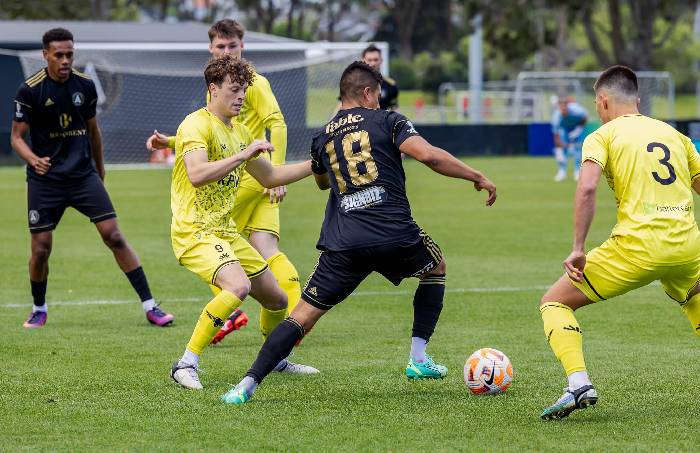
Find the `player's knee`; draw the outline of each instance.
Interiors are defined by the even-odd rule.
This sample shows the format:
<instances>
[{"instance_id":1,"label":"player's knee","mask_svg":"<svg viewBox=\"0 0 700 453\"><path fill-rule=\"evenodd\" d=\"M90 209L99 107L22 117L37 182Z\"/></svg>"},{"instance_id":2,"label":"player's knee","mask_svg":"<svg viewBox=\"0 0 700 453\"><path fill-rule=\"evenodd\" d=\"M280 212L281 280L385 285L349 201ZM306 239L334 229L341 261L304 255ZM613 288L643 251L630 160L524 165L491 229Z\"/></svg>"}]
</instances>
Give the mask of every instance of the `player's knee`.
<instances>
[{"instance_id":1,"label":"player's knee","mask_svg":"<svg viewBox=\"0 0 700 453\"><path fill-rule=\"evenodd\" d=\"M126 240L122 234L119 230L115 229L106 234L102 236L104 242L110 249L115 250L120 250L126 247Z\"/></svg>"},{"instance_id":2,"label":"player's knee","mask_svg":"<svg viewBox=\"0 0 700 453\"><path fill-rule=\"evenodd\" d=\"M436 267L433 272L434 273L441 275L446 275L446 262L443 258L441 261Z\"/></svg>"},{"instance_id":3,"label":"player's knee","mask_svg":"<svg viewBox=\"0 0 700 453\"><path fill-rule=\"evenodd\" d=\"M286 293L280 289L279 294L267 301L266 308L275 311L279 310L286 309L288 305L288 301Z\"/></svg>"},{"instance_id":4,"label":"player's knee","mask_svg":"<svg viewBox=\"0 0 700 453\"><path fill-rule=\"evenodd\" d=\"M51 251L51 243L47 241L34 241L32 244L32 259L36 261L48 261Z\"/></svg>"},{"instance_id":5,"label":"player's knee","mask_svg":"<svg viewBox=\"0 0 700 453\"><path fill-rule=\"evenodd\" d=\"M237 281L233 282L222 282L222 289L232 293L242 300L247 297L251 290L251 284L250 280L246 278L247 279L241 279Z\"/></svg>"}]
</instances>

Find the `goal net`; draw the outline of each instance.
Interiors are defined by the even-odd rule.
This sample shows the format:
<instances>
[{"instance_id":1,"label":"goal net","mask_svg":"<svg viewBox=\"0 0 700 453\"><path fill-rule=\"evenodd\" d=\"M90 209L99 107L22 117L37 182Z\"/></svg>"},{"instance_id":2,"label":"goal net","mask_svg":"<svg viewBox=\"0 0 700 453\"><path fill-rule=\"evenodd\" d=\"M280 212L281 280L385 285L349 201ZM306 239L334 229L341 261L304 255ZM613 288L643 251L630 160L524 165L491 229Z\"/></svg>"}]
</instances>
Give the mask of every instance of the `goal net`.
<instances>
[{"instance_id":1,"label":"goal net","mask_svg":"<svg viewBox=\"0 0 700 453\"><path fill-rule=\"evenodd\" d=\"M210 56L206 45L129 43L77 44L74 67L90 75L96 84L98 95L98 118L102 132L106 163L143 163L165 159L161 153L152 154L145 149L145 139L156 129L172 135L187 114L205 105L206 87L203 76L203 69ZM255 66L257 71L268 78L285 118L288 130L287 160L303 159L307 156L313 131L329 119L337 104L339 78L346 65L359 58L367 43L246 43L245 57ZM40 50L18 52L23 71L27 77L45 66ZM385 43L379 45L386 54L388 49Z\"/></svg>"}]
</instances>

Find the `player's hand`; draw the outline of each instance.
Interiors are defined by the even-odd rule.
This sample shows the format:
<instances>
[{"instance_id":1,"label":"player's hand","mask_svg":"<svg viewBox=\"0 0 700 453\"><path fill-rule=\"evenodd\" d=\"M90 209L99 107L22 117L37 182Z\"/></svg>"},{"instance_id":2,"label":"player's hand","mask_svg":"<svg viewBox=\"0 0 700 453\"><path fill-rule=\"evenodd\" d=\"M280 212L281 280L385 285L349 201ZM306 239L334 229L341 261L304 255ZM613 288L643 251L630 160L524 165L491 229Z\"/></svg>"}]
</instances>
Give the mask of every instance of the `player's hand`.
<instances>
[{"instance_id":1,"label":"player's hand","mask_svg":"<svg viewBox=\"0 0 700 453\"><path fill-rule=\"evenodd\" d=\"M255 140L241 153L246 161L258 157L261 153L266 152L271 152L275 149L268 141L264 140Z\"/></svg>"},{"instance_id":2,"label":"player's hand","mask_svg":"<svg viewBox=\"0 0 700 453\"><path fill-rule=\"evenodd\" d=\"M269 194L271 204L277 202L282 202L287 193L287 189L285 185L269 189L265 188L264 192Z\"/></svg>"},{"instance_id":3,"label":"player's hand","mask_svg":"<svg viewBox=\"0 0 700 453\"><path fill-rule=\"evenodd\" d=\"M583 281L583 272L586 262L586 254L582 251L572 251L572 253L567 257L563 263L563 266L568 276L573 280L580 283Z\"/></svg>"},{"instance_id":4,"label":"player's hand","mask_svg":"<svg viewBox=\"0 0 700 453\"><path fill-rule=\"evenodd\" d=\"M47 155L46 157L38 157L31 163L31 167L36 171L37 175L45 175L49 170L51 166L50 159Z\"/></svg>"},{"instance_id":5,"label":"player's hand","mask_svg":"<svg viewBox=\"0 0 700 453\"><path fill-rule=\"evenodd\" d=\"M487 190L489 194L486 204L488 206L492 206L495 202L497 197L496 188L495 184L491 182L488 178L482 176L482 179L478 181L474 182L474 186L475 190L479 191L483 190Z\"/></svg>"},{"instance_id":6,"label":"player's hand","mask_svg":"<svg viewBox=\"0 0 700 453\"><path fill-rule=\"evenodd\" d=\"M153 133L146 141L146 146L148 150L152 152L156 150L168 148L169 144L169 137L166 135L156 130L155 129Z\"/></svg>"}]
</instances>

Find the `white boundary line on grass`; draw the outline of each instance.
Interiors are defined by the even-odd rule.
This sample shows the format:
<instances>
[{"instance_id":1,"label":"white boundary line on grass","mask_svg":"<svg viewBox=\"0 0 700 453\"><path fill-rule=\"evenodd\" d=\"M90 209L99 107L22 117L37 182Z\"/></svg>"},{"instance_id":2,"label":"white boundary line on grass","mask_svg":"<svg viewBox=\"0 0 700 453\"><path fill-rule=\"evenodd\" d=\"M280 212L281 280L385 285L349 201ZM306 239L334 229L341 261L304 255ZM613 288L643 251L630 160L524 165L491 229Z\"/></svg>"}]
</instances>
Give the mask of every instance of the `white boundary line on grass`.
<instances>
[{"instance_id":1,"label":"white boundary line on grass","mask_svg":"<svg viewBox=\"0 0 700 453\"><path fill-rule=\"evenodd\" d=\"M535 286L511 287L477 288L450 288L446 289L446 293L492 293L517 292L541 290L546 290L548 286L537 285ZM130 300L95 300L73 301L55 301L49 302L49 306L78 306L101 305L118 305L137 304L136 299ZM407 290L393 290L388 291L356 291L349 297L391 296L406 295L412 295L414 292ZM199 298L194 297L165 299L163 300L168 303L173 302L206 302L206 296ZM17 303L1 304L0 308L26 308L30 306L30 303L19 304Z\"/></svg>"}]
</instances>

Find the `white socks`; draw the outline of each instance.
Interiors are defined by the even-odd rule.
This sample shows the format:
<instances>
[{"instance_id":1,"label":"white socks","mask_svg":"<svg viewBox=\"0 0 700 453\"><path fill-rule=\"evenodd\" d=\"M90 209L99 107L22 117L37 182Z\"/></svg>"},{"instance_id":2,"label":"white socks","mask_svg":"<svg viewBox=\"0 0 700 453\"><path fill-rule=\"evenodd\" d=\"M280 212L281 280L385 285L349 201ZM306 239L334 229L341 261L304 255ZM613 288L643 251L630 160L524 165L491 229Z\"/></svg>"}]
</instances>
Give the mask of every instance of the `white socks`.
<instances>
[{"instance_id":1,"label":"white socks","mask_svg":"<svg viewBox=\"0 0 700 453\"><path fill-rule=\"evenodd\" d=\"M154 299L152 298L142 302L142 306L144 311L147 312L154 308L156 305L156 303Z\"/></svg>"},{"instance_id":2,"label":"white socks","mask_svg":"<svg viewBox=\"0 0 700 453\"><path fill-rule=\"evenodd\" d=\"M574 372L569 375L568 376L569 390L573 391L586 385L592 385L592 384L586 371L577 371L579 372Z\"/></svg>"},{"instance_id":3,"label":"white socks","mask_svg":"<svg viewBox=\"0 0 700 453\"><path fill-rule=\"evenodd\" d=\"M411 346L411 358L416 362L424 362L426 359L425 355L425 351L427 346L427 342L425 339L418 337L412 337Z\"/></svg>"},{"instance_id":4,"label":"white socks","mask_svg":"<svg viewBox=\"0 0 700 453\"><path fill-rule=\"evenodd\" d=\"M33 305L33 312L47 312L47 304L43 304L45 305L37 306L38 305Z\"/></svg>"},{"instance_id":5,"label":"white socks","mask_svg":"<svg viewBox=\"0 0 700 453\"><path fill-rule=\"evenodd\" d=\"M179 365L183 365L185 364L189 365L198 366L199 358L200 357L196 354L187 349L186 348L185 352L182 357L178 363Z\"/></svg>"}]
</instances>

